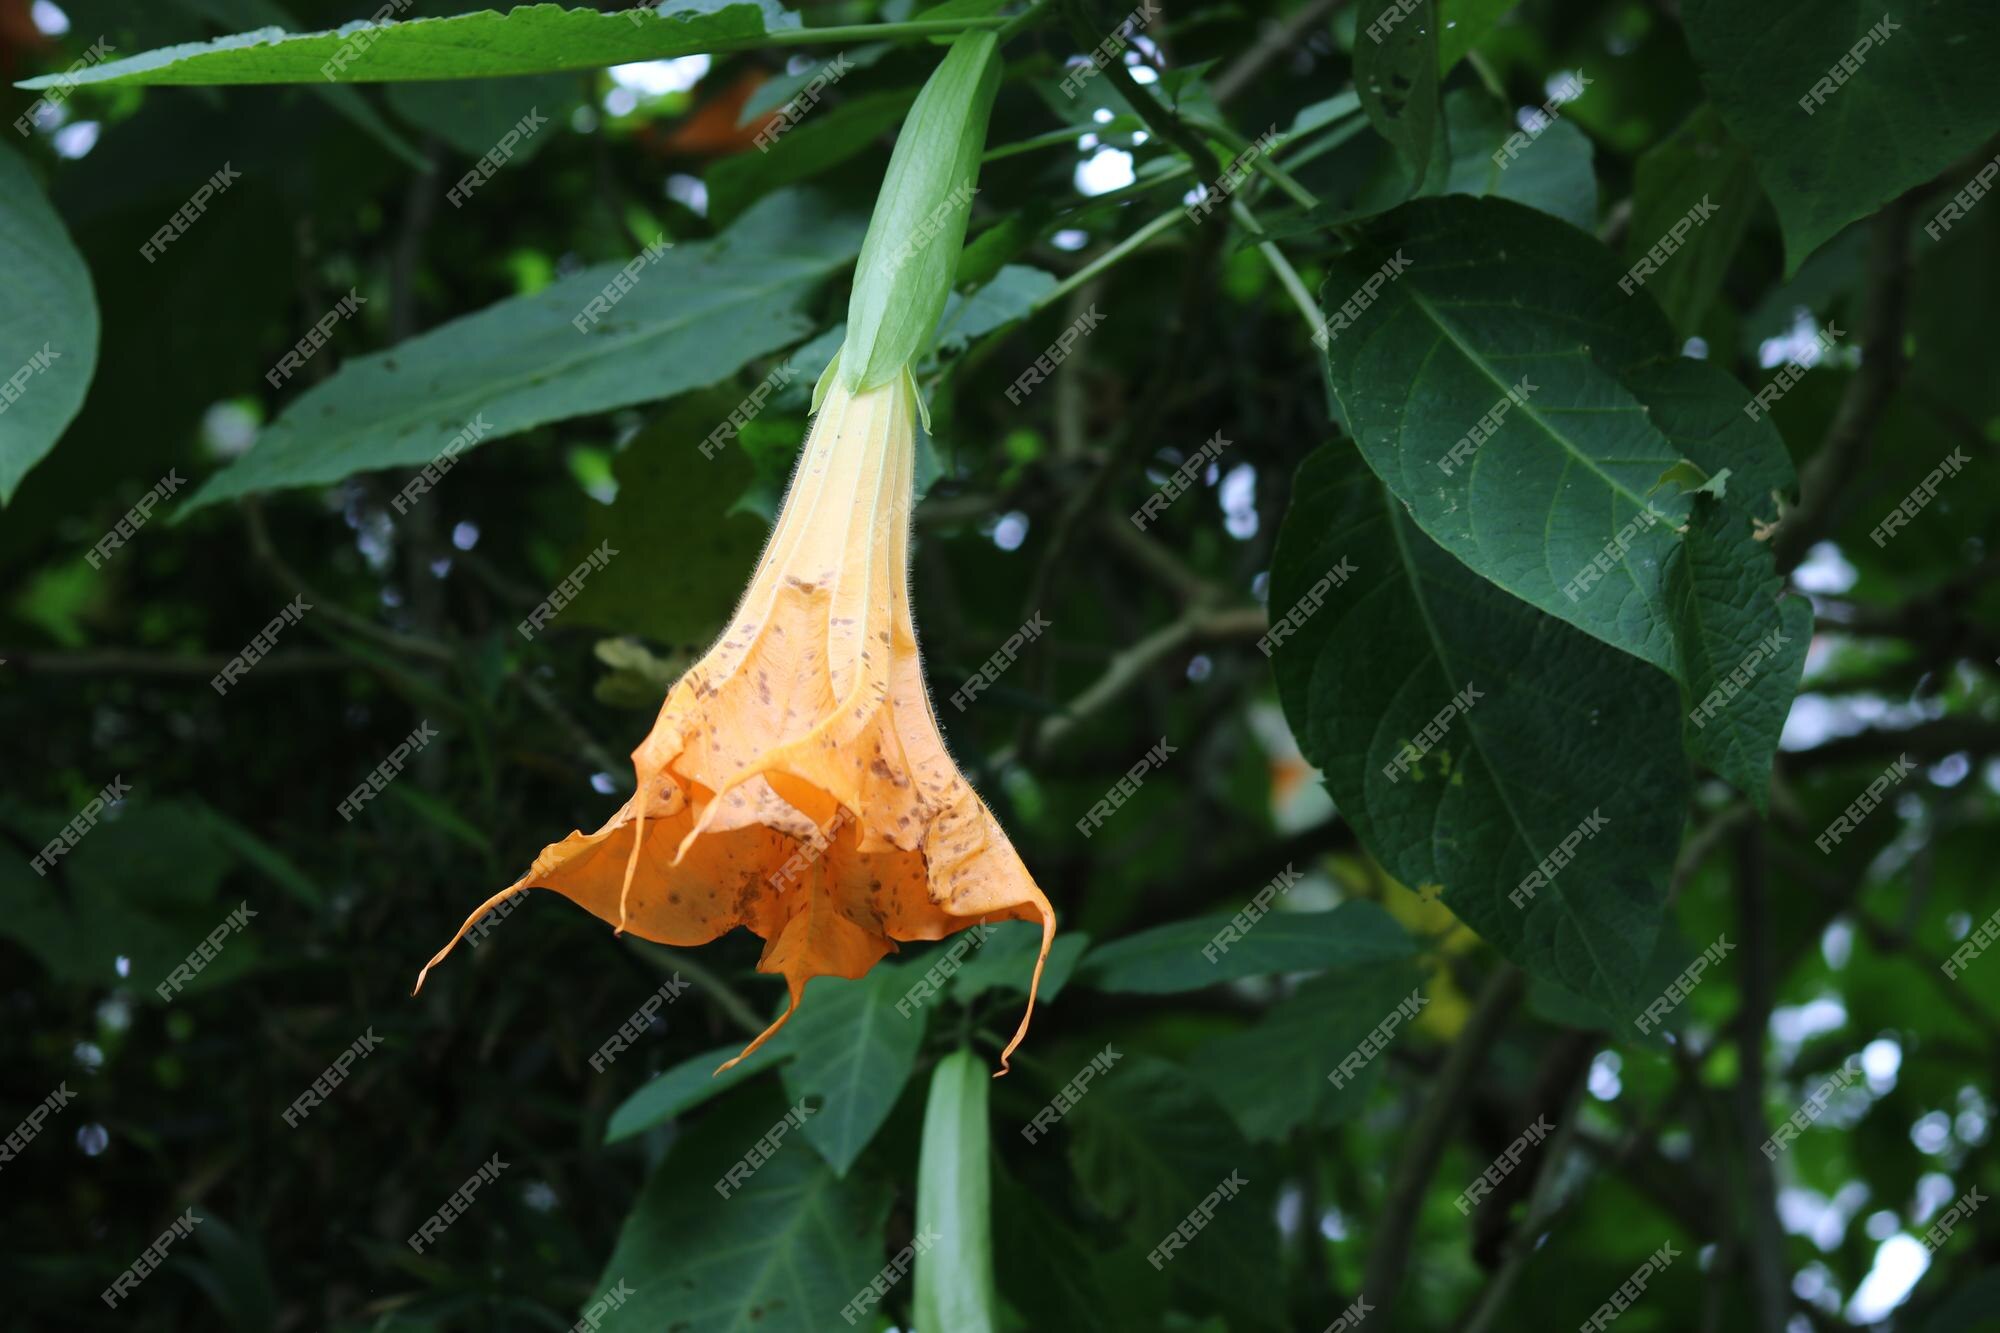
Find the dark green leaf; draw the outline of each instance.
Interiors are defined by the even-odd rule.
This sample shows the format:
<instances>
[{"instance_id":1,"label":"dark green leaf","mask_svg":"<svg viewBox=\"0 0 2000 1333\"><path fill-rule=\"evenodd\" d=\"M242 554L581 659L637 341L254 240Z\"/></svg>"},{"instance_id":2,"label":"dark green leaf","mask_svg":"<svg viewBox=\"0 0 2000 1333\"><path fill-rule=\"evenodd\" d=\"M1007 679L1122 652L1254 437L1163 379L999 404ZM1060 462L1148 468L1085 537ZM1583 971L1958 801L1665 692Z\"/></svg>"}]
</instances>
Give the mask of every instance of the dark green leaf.
<instances>
[{"instance_id":1,"label":"dark green leaf","mask_svg":"<svg viewBox=\"0 0 2000 1333\"><path fill-rule=\"evenodd\" d=\"M1415 202L1370 224L1370 242L1335 264L1325 289L1328 305L1366 306L1350 319L1337 314L1328 350L1333 386L1363 455L1426 533L1477 572L1541 609L1678 676L1680 623L1668 609L1663 581L1695 492L1714 484L1743 523L1776 516L1776 493L1792 489L1789 461L1769 420L1747 416L1748 393L1716 368L1673 358L1673 334L1643 292L1621 293L1616 262L1593 238L1510 202L1449 198ZM1776 605L1766 600L1762 634L1775 625ZM1758 607L1746 601L1733 609L1749 617Z\"/></svg>"},{"instance_id":2,"label":"dark green leaf","mask_svg":"<svg viewBox=\"0 0 2000 1333\"><path fill-rule=\"evenodd\" d=\"M952 979L952 995L962 1005L993 989L1026 995L1041 942L1041 928L1032 922L1008 921L993 925L984 943L969 955ZM1090 936L1073 930L1060 931L1052 944L1039 986L1037 1004L1054 1004L1088 945Z\"/></svg>"},{"instance_id":3,"label":"dark green leaf","mask_svg":"<svg viewBox=\"0 0 2000 1333\"><path fill-rule=\"evenodd\" d=\"M1341 968L1412 957L1417 946L1402 926L1372 902L1352 901L1325 912L1224 913L1155 926L1102 946L1088 955L1078 973L1078 982L1101 991L1149 994L1177 993L1251 976Z\"/></svg>"},{"instance_id":4,"label":"dark green leaf","mask_svg":"<svg viewBox=\"0 0 2000 1333\"><path fill-rule=\"evenodd\" d=\"M1384 1060L1370 1060L1337 1087L1329 1077L1400 1004L1421 1009L1420 972L1409 960L1341 967L1305 983L1243 1031L1205 1043L1191 1061L1206 1086L1231 1112L1247 1137L1254 1141L1279 1141L1300 1125L1329 1124L1358 1114L1378 1085Z\"/></svg>"},{"instance_id":5,"label":"dark green leaf","mask_svg":"<svg viewBox=\"0 0 2000 1333\"><path fill-rule=\"evenodd\" d=\"M881 962L859 981L825 976L809 982L799 1014L772 1042L796 1054L781 1072L789 1098L815 1100L819 1109L805 1121L804 1134L838 1175L844 1176L886 1120L911 1076L926 1026L928 1006L917 1002L898 1007L915 978L908 969Z\"/></svg>"},{"instance_id":6,"label":"dark green leaf","mask_svg":"<svg viewBox=\"0 0 2000 1333\"><path fill-rule=\"evenodd\" d=\"M1354 48L1354 81L1361 103L1376 131L1394 146L1406 166L1412 192L1425 180L1440 129L1439 86L1440 55L1434 0L1364 0L1357 9Z\"/></svg>"},{"instance_id":7,"label":"dark green leaf","mask_svg":"<svg viewBox=\"0 0 2000 1333\"><path fill-rule=\"evenodd\" d=\"M595 1316L598 1333L655 1333L666 1327L689 1333L823 1333L883 1264L883 1225L891 1198L885 1185L859 1179L842 1181L790 1132L726 1199L715 1184L787 1115L787 1108L768 1094L739 1096L679 1143L651 1174L622 1230L585 1317ZM612 1297L622 1284L634 1294Z\"/></svg>"},{"instance_id":8,"label":"dark green leaf","mask_svg":"<svg viewBox=\"0 0 2000 1333\"><path fill-rule=\"evenodd\" d=\"M1072 1112L1071 1159L1080 1184L1100 1210L1123 1224L1128 1242L1110 1271L1112 1281L1136 1283L1164 1272L1232 1312L1231 1328L1267 1329L1281 1324L1278 1240L1273 1218L1275 1181L1222 1108L1182 1068L1152 1057L1130 1056L1090 1088ZM1176 1227L1219 1191L1211 1220L1180 1248L1153 1264L1141 1256L1168 1242Z\"/></svg>"},{"instance_id":9,"label":"dark green leaf","mask_svg":"<svg viewBox=\"0 0 2000 1333\"><path fill-rule=\"evenodd\" d=\"M471 160L494 152L504 167L520 168L557 137L584 93L583 79L573 73L536 76L390 84L383 94L392 108L414 128L435 134ZM460 174L452 171L442 185ZM517 136L503 144L509 134Z\"/></svg>"},{"instance_id":10,"label":"dark green leaf","mask_svg":"<svg viewBox=\"0 0 2000 1333\"><path fill-rule=\"evenodd\" d=\"M627 445L614 464L619 491L611 506L592 506L585 534L571 560L577 561L606 541L619 556L597 569L563 613L564 620L647 637L665 644L698 649L713 640L728 617L769 533L766 523L733 507L754 481L754 468L740 447L728 418L753 390L727 388L691 395L675 402ZM680 521L662 524L658 517L671 508ZM791 374L810 382L813 371L796 367Z\"/></svg>"},{"instance_id":11,"label":"dark green leaf","mask_svg":"<svg viewBox=\"0 0 2000 1333\"><path fill-rule=\"evenodd\" d=\"M1711 104L1704 104L1672 135L1639 157L1635 172L1632 215L1627 228L1626 256L1634 282L1642 283L1679 332L1693 333L1719 289L1761 198L1747 153L1727 134Z\"/></svg>"},{"instance_id":12,"label":"dark green leaf","mask_svg":"<svg viewBox=\"0 0 2000 1333\"><path fill-rule=\"evenodd\" d=\"M1520 0L1438 0L1438 10L1441 26L1439 37L1439 70L1446 75L1518 4Z\"/></svg>"},{"instance_id":13,"label":"dark green leaf","mask_svg":"<svg viewBox=\"0 0 2000 1333\"><path fill-rule=\"evenodd\" d=\"M1667 677L1509 596L1428 540L1399 505L1337 446L1309 456L1298 475L1272 570L1271 606L1289 609L1342 560L1354 571L1274 650L1273 661L1287 716L1308 760L1319 767L1341 813L1392 875L1413 888L1442 885L1446 904L1478 933L1522 966L1621 1008L1659 929L1687 788L1676 688ZM1421 758L1397 768L1429 724L1441 734Z\"/></svg>"},{"instance_id":14,"label":"dark green leaf","mask_svg":"<svg viewBox=\"0 0 2000 1333\"><path fill-rule=\"evenodd\" d=\"M1875 0L1774 0L1758 5L1729 0L1687 0L1681 18L1705 82L1732 135L1747 147L1783 224L1788 273L1840 229L1944 169L2000 130L2000 83L1992 75L2000 56L2000 8L1983 3L1937 3L1888 9Z\"/></svg>"},{"instance_id":15,"label":"dark green leaf","mask_svg":"<svg viewBox=\"0 0 2000 1333\"><path fill-rule=\"evenodd\" d=\"M740 152L717 163L707 174L711 218L718 226L726 225L756 200L780 188L808 181L867 150L907 116L916 92L902 89L865 94L835 106L815 108L803 121L774 140L767 149Z\"/></svg>"},{"instance_id":16,"label":"dark green leaf","mask_svg":"<svg viewBox=\"0 0 2000 1333\"><path fill-rule=\"evenodd\" d=\"M812 196L786 193L766 198L720 238L671 246L655 258L594 266L532 295L510 298L380 353L355 359L292 402L243 458L208 481L181 512L255 491L332 482L359 471L431 462L455 439L473 435L465 450L555 420L655 400L717 382L753 359L776 351L812 331L802 308L821 282L848 265L859 248L859 225ZM630 267L631 286L607 313L585 308Z\"/></svg>"},{"instance_id":17,"label":"dark green leaf","mask_svg":"<svg viewBox=\"0 0 2000 1333\"><path fill-rule=\"evenodd\" d=\"M685 1113L789 1058L793 1052L773 1041L725 1071L718 1072L721 1066L741 1052L741 1044L725 1046L685 1061L665 1071L630 1095L611 1115L603 1138L607 1144L630 1138Z\"/></svg>"}]
</instances>

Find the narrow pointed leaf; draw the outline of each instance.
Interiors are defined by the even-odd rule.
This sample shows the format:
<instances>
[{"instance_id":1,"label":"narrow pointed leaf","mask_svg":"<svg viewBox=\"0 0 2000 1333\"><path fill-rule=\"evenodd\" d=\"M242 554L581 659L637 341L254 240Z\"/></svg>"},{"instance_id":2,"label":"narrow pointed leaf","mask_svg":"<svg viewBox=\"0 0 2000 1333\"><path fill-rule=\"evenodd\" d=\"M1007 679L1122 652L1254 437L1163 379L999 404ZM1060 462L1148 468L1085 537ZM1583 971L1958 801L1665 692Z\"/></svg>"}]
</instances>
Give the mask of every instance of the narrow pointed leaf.
<instances>
[{"instance_id":1,"label":"narrow pointed leaf","mask_svg":"<svg viewBox=\"0 0 2000 1333\"><path fill-rule=\"evenodd\" d=\"M336 481L359 471L430 462L476 420L485 425L467 449L555 420L651 401L716 382L755 358L773 353L812 332L805 304L820 284L849 263L859 243L859 226L808 195L784 193L763 200L720 238L679 243L649 259L597 265L530 296L510 298L379 353L354 359L290 403L243 458L205 483L182 512L246 493ZM601 317L587 307L629 269L630 287Z\"/></svg>"},{"instance_id":2,"label":"narrow pointed leaf","mask_svg":"<svg viewBox=\"0 0 2000 1333\"><path fill-rule=\"evenodd\" d=\"M18 86L33 89L53 86L60 80L89 85L187 85L404 81L494 77L591 68L761 45L774 33L800 30L800 18L771 2L723 4L698 0L663 10L643 6L615 13L544 3L517 6L503 13L488 9L446 17L360 22L332 31L293 33L274 27L149 51L75 71L27 80Z\"/></svg>"},{"instance_id":3,"label":"narrow pointed leaf","mask_svg":"<svg viewBox=\"0 0 2000 1333\"><path fill-rule=\"evenodd\" d=\"M1411 957L1417 946L1406 930L1376 904L1353 900L1323 912L1271 911L1246 924L1236 913L1222 913L1151 927L1105 945L1090 953L1079 972L1078 983L1106 992L1161 994L1183 992L1252 976L1356 966Z\"/></svg>"}]
</instances>

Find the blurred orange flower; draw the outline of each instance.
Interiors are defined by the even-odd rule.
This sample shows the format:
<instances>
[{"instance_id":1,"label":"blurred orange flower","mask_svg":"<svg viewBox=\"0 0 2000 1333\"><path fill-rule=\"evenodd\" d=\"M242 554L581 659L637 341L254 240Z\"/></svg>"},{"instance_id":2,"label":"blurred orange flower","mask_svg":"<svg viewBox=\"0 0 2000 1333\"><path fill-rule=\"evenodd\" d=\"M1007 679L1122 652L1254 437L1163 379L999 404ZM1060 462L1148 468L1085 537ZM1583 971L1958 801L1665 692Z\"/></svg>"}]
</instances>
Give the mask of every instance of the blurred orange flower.
<instances>
[{"instance_id":1,"label":"blurred orange flower","mask_svg":"<svg viewBox=\"0 0 2000 1333\"><path fill-rule=\"evenodd\" d=\"M851 391L833 374L765 553L723 638L671 689L652 731L633 754L638 791L601 829L547 846L524 877L478 907L423 972L436 965L479 918L512 895L537 887L554 889L618 928L670 946L704 944L740 924L766 940L758 969L785 976L792 999L787 1011L735 1059L751 1053L797 1012L807 981L816 976L860 977L902 940L935 940L978 923L1017 919L1041 922L1042 942L1022 1023L1001 1055L1001 1070L1025 1034L1055 926L1053 911L993 816L949 757L925 688L907 588L917 402L906 373L877 388Z\"/></svg>"}]
</instances>

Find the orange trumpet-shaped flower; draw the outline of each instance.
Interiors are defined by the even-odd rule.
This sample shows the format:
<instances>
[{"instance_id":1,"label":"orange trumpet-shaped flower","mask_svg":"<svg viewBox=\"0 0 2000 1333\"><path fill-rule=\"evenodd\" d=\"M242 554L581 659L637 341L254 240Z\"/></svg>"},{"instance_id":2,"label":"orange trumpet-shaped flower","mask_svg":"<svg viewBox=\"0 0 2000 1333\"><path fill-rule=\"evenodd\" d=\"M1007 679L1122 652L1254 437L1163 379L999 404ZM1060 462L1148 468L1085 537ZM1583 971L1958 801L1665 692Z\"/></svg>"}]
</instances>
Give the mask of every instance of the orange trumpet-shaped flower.
<instances>
[{"instance_id":1,"label":"orange trumpet-shaped flower","mask_svg":"<svg viewBox=\"0 0 2000 1333\"><path fill-rule=\"evenodd\" d=\"M510 896L537 887L554 889L622 930L668 945L704 944L740 924L766 940L758 969L785 976L792 999L787 1011L736 1058L753 1052L796 1012L808 979L827 975L858 978L902 940L935 940L980 922L1039 920L1044 935L1023 1019L1001 1056L1001 1072L1024 1035L1055 927L1053 911L991 813L959 771L945 748L923 679L907 588L917 402L907 373L877 388L852 391L833 374L763 559L722 639L671 690L651 732L633 754L638 791L602 828L548 845L521 879L480 906L424 970L439 963L478 918Z\"/></svg>"}]
</instances>

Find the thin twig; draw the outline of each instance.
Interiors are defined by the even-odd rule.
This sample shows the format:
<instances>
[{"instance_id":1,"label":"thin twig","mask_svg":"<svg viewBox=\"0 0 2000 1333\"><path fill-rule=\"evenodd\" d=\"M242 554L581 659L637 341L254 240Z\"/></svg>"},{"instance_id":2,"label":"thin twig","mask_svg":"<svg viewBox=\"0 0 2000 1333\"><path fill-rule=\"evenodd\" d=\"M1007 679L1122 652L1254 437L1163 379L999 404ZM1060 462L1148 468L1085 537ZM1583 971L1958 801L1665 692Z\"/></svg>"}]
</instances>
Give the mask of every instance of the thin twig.
<instances>
[{"instance_id":1,"label":"thin twig","mask_svg":"<svg viewBox=\"0 0 2000 1333\"><path fill-rule=\"evenodd\" d=\"M1838 520L1841 494L1863 467L1879 418L1902 379L1906 364L1902 346L1907 311L1910 268L1909 239L1916 198L1911 192L1884 208L1873 223L1858 330L1861 340L1861 364L1842 397L1824 442L1800 476L1800 503L1785 517L1774 538L1774 550L1780 572L1789 572Z\"/></svg>"},{"instance_id":2,"label":"thin twig","mask_svg":"<svg viewBox=\"0 0 2000 1333\"><path fill-rule=\"evenodd\" d=\"M1393 1310L1406 1274L1415 1228L1428 1188L1473 1081L1487 1059L1497 1037L1525 989L1524 973L1510 964L1501 964L1488 980L1460 1034L1434 1080L1430 1093L1405 1137L1404 1146L1376 1224L1376 1238L1369 1253L1360 1289L1375 1305L1381 1328L1394 1328Z\"/></svg>"},{"instance_id":3,"label":"thin twig","mask_svg":"<svg viewBox=\"0 0 2000 1333\"><path fill-rule=\"evenodd\" d=\"M1309 0L1306 4L1280 22L1267 28L1252 45L1220 73L1210 85L1212 100L1219 105L1225 104L1258 79L1271 61L1296 49L1305 36L1337 8L1343 0Z\"/></svg>"},{"instance_id":4,"label":"thin twig","mask_svg":"<svg viewBox=\"0 0 2000 1333\"><path fill-rule=\"evenodd\" d=\"M1769 1134L1765 1111L1766 1081L1765 1046L1774 998L1772 927L1768 889L1768 867L1762 824L1748 823L1737 836L1737 890L1743 961L1739 969L1741 1001L1734 1025L1739 1069L1733 1092L1736 1126L1736 1150L1740 1155L1746 1219L1743 1239L1749 1262L1749 1284L1754 1301L1754 1326L1761 1333L1784 1333L1790 1303L1784 1232L1777 1211L1775 1178L1768 1157L1758 1149Z\"/></svg>"}]
</instances>

